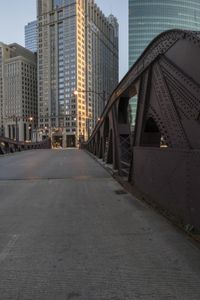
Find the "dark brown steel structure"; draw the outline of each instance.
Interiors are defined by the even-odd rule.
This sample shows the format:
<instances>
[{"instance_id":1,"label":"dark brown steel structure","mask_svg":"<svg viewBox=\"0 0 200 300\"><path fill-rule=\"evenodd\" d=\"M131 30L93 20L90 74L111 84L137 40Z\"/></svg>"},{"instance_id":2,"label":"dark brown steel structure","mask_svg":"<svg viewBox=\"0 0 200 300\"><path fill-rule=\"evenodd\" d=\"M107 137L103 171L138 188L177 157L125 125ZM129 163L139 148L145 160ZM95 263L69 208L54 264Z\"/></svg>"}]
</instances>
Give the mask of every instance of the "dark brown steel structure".
<instances>
[{"instance_id":1,"label":"dark brown steel structure","mask_svg":"<svg viewBox=\"0 0 200 300\"><path fill-rule=\"evenodd\" d=\"M46 149L51 148L51 141L50 139L46 139L43 141L35 143L25 142L19 142L3 137L0 136L0 155L17 152L26 150L39 149Z\"/></svg>"},{"instance_id":2,"label":"dark brown steel structure","mask_svg":"<svg viewBox=\"0 0 200 300\"><path fill-rule=\"evenodd\" d=\"M113 164L114 169L118 170L121 175L127 175L129 179L137 188L162 207L174 215L185 224L191 224L196 228L200 229L200 178L199 174L200 168L200 33L177 30L172 30L163 33L156 38L149 46L119 84L111 96L97 125L86 145L88 150L107 163ZM138 105L135 132L131 137L128 113L128 107L129 99L137 94L138 98Z\"/></svg>"}]
</instances>

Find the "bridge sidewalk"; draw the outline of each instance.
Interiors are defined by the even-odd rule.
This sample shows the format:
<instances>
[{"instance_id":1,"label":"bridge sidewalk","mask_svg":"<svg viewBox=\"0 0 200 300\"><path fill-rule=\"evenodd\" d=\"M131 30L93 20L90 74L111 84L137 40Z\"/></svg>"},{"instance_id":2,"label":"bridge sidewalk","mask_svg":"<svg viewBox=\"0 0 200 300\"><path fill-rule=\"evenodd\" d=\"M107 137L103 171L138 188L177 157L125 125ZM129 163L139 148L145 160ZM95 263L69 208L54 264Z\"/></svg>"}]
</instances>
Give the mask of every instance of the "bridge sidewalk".
<instances>
[{"instance_id":1,"label":"bridge sidewalk","mask_svg":"<svg viewBox=\"0 0 200 300\"><path fill-rule=\"evenodd\" d=\"M32 151L6 157L0 160L0 299L14 299L27 300L31 299L56 300L76 299L85 300L166 300L170 299L187 300L200 300L200 251L197 245L187 236L173 226L163 217L125 191L107 172L84 151L76 150L57 151L41 150L40 152Z\"/></svg>"}]
</instances>

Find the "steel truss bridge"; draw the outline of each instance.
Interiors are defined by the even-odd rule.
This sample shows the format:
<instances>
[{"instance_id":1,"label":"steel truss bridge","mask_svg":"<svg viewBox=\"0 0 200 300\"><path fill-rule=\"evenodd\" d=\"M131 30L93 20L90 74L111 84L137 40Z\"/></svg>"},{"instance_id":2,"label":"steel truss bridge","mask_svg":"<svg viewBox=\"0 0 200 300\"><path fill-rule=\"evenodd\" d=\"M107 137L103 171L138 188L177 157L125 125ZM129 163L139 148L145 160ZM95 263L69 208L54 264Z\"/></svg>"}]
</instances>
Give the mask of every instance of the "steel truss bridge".
<instances>
[{"instance_id":1,"label":"steel truss bridge","mask_svg":"<svg viewBox=\"0 0 200 300\"><path fill-rule=\"evenodd\" d=\"M178 30L171 30L161 34L151 43L138 60L122 80L112 94L104 110L102 115L85 147L98 158L102 159L108 164L112 164L114 169L118 170L120 175L127 176L129 181L144 194L154 201L161 207L174 215L185 224L191 224L198 228L200 228L200 134L200 33ZM131 135L128 112L128 107L130 98L137 95L138 99L137 115L134 133Z\"/></svg>"}]
</instances>

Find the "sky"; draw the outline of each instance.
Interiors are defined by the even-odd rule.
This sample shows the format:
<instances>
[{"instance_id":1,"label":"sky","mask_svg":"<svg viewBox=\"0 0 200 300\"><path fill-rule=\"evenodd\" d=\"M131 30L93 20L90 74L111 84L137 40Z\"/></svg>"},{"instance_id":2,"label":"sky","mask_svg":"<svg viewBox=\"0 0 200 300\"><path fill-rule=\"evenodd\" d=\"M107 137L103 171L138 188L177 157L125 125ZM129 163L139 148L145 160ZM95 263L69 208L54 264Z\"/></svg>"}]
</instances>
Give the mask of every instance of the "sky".
<instances>
[{"instance_id":1,"label":"sky","mask_svg":"<svg viewBox=\"0 0 200 300\"><path fill-rule=\"evenodd\" d=\"M14 0L12 1L0 0L0 41L4 43L11 43L15 42L20 44L24 46L24 26L29 22L36 19L36 0ZM112 14L116 16L118 20L120 28L119 43L119 49L120 63L119 74L120 80L128 70L128 0L96 0L96 2L106 16L112 13Z\"/></svg>"}]
</instances>

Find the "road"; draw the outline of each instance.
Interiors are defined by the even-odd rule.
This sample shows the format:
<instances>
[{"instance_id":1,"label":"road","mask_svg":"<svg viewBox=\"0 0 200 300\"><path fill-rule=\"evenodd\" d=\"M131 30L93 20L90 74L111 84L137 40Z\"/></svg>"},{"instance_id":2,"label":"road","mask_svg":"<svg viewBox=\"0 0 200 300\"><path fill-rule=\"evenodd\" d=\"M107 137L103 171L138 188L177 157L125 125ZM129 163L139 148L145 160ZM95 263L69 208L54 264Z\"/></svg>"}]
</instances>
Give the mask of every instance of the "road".
<instances>
[{"instance_id":1,"label":"road","mask_svg":"<svg viewBox=\"0 0 200 300\"><path fill-rule=\"evenodd\" d=\"M126 192L101 166L86 153L80 150L69 149L67 150L37 150L18 153L0 158L0 300L130 300L167 300L171 299L186 300L200 300L200 249L187 236L172 225L164 218Z\"/></svg>"}]
</instances>

